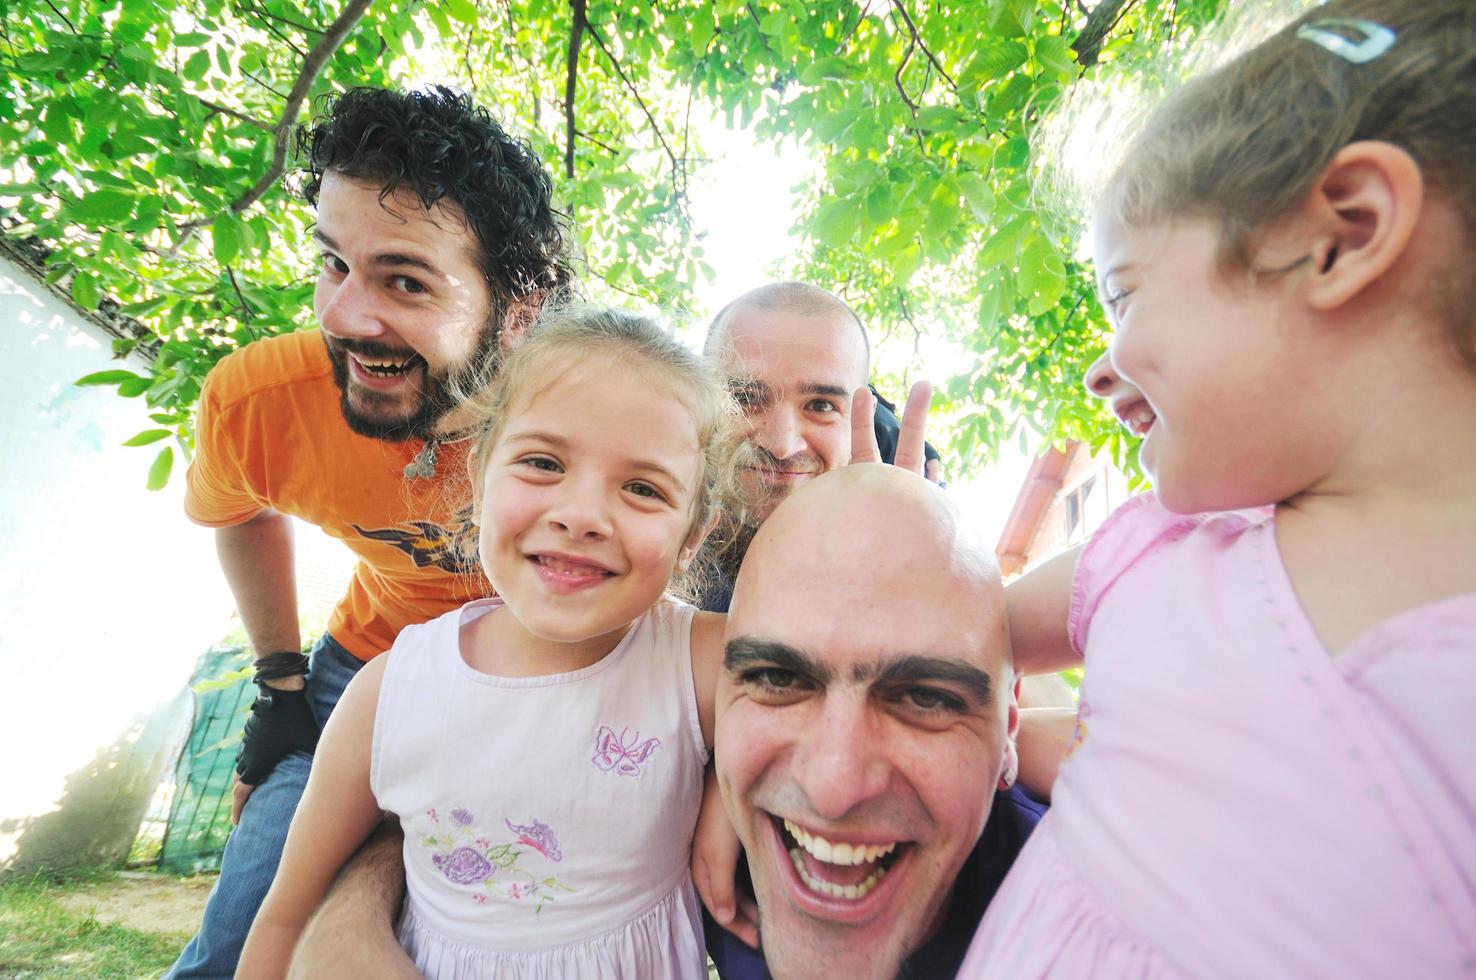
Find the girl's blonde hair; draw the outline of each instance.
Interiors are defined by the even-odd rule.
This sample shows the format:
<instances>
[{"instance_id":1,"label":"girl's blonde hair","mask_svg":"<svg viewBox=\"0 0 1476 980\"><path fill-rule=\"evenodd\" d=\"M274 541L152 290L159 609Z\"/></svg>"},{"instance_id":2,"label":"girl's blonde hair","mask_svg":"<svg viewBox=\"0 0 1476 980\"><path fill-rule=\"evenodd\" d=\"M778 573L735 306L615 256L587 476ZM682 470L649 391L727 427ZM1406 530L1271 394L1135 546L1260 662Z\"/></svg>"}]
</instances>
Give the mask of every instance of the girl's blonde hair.
<instances>
[{"instance_id":1,"label":"girl's blonde hair","mask_svg":"<svg viewBox=\"0 0 1476 980\"><path fill-rule=\"evenodd\" d=\"M653 319L613 308L566 306L545 310L524 341L502 358L492 385L466 402L484 420L475 442L472 494L480 493L488 459L509 418L569 368L589 357L605 359L607 372L646 371L668 384L696 423L701 463L688 534L713 524L697 561L673 582L674 589L690 598L706 576L711 557L722 551L734 523L725 517L734 510L736 479L735 407L718 366L675 340ZM475 565L475 534L469 543ZM619 413L621 406L611 404L610 411Z\"/></svg>"},{"instance_id":2,"label":"girl's blonde hair","mask_svg":"<svg viewBox=\"0 0 1476 980\"><path fill-rule=\"evenodd\" d=\"M1476 233L1476 4L1468 0L1334 0L1301 16L1265 42L1221 68L1182 87L1151 116L1108 185L1101 207L1106 214L1134 225L1181 216L1210 215L1221 224L1221 262L1230 271L1253 271L1256 236L1303 201L1335 154L1353 141L1380 140L1400 146L1416 160L1428 184L1460 211L1467 245L1443 276L1448 295L1437 297L1451 322L1455 342L1464 357L1476 365L1476 335L1470 310L1476 303L1476 278L1468 274ZM1394 33L1393 45L1362 64L1329 49L1328 34L1340 36L1352 46L1365 38L1348 20L1369 21Z\"/></svg>"}]
</instances>

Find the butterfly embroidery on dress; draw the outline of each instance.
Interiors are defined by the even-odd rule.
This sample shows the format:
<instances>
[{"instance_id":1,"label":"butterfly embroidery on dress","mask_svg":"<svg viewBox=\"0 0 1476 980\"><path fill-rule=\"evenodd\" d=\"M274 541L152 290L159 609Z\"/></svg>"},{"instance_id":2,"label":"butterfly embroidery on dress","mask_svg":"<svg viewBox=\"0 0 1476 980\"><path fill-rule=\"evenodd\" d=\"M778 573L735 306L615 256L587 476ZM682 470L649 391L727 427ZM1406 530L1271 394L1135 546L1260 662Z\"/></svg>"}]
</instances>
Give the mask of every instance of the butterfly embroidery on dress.
<instances>
[{"instance_id":1,"label":"butterfly embroidery on dress","mask_svg":"<svg viewBox=\"0 0 1476 980\"><path fill-rule=\"evenodd\" d=\"M641 743L638 731L632 738L627 739L628 729L623 729L618 737L610 726L601 725L596 736L594 754L591 761L600 769L607 772L613 770L621 774L639 777L641 764L660 746L660 739L650 738Z\"/></svg>"}]
</instances>

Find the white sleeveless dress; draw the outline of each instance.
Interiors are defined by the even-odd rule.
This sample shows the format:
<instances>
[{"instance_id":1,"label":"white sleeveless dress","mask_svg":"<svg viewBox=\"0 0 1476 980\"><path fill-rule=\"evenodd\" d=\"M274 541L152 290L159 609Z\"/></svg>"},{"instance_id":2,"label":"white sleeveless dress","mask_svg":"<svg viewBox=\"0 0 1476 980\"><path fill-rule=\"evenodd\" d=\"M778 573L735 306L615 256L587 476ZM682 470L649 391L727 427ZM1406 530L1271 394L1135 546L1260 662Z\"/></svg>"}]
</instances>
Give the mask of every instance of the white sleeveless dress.
<instances>
[{"instance_id":1,"label":"white sleeveless dress","mask_svg":"<svg viewBox=\"0 0 1476 980\"><path fill-rule=\"evenodd\" d=\"M501 605L489 598L403 631L389 654L375 722L370 780L379 805L402 820L408 898L399 928L400 941L423 974L435 978L705 978L707 974L699 906L687 867L701 797L707 755L697 714L689 649L693 607L665 599L635 622L621 642L600 661L577 672L509 679L480 673L461 659L460 627Z\"/></svg>"}]
</instances>

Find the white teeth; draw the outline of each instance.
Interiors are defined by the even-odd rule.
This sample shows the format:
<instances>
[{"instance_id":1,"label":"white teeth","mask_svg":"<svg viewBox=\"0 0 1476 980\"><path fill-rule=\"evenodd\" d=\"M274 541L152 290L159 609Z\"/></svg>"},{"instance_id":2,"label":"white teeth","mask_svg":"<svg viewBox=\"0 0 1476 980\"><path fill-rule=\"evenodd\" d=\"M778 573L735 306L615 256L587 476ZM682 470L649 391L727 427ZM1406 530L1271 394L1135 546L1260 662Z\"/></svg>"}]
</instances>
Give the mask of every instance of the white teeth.
<instances>
[{"instance_id":1,"label":"white teeth","mask_svg":"<svg viewBox=\"0 0 1476 980\"><path fill-rule=\"evenodd\" d=\"M858 884L842 885L826 881L812 876L805 867L802 852L798 847L788 852L797 873L804 885L811 891L831 897L857 900L866 896L886 873L886 869L879 867Z\"/></svg>"},{"instance_id":2,"label":"white teeth","mask_svg":"<svg viewBox=\"0 0 1476 980\"><path fill-rule=\"evenodd\" d=\"M803 849L822 862L846 866L872 863L891 853L896 847L896 842L883 846L832 842L816 835L811 834L786 818L782 824Z\"/></svg>"}]
</instances>

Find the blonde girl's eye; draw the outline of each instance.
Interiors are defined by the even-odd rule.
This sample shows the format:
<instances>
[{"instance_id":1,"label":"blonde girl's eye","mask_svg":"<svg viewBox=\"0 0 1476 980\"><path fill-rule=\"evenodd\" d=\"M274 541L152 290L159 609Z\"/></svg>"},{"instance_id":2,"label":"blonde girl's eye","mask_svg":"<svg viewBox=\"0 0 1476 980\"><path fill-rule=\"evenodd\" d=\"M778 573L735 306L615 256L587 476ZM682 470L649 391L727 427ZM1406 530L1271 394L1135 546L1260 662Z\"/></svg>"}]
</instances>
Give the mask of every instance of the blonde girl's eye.
<instances>
[{"instance_id":1,"label":"blonde girl's eye","mask_svg":"<svg viewBox=\"0 0 1476 980\"><path fill-rule=\"evenodd\" d=\"M649 499L667 503L668 497L652 484L642 481L633 481L626 485L625 489L635 495Z\"/></svg>"},{"instance_id":2,"label":"blonde girl's eye","mask_svg":"<svg viewBox=\"0 0 1476 980\"><path fill-rule=\"evenodd\" d=\"M515 465L526 467L542 472L553 473L562 473L562 467L557 460L546 456L526 456L517 460Z\"/></svg>"}]
</instances>

